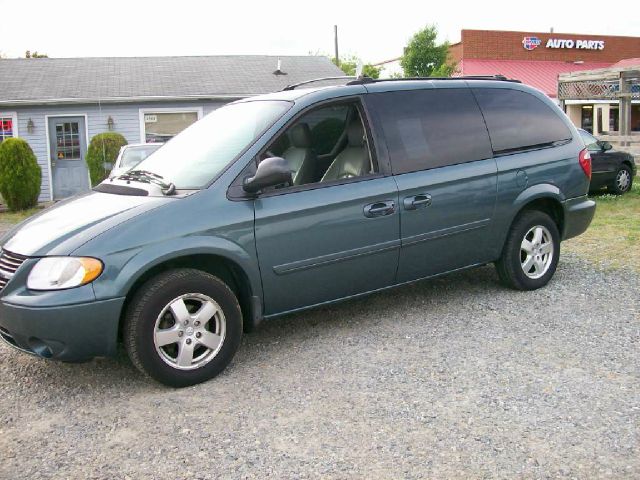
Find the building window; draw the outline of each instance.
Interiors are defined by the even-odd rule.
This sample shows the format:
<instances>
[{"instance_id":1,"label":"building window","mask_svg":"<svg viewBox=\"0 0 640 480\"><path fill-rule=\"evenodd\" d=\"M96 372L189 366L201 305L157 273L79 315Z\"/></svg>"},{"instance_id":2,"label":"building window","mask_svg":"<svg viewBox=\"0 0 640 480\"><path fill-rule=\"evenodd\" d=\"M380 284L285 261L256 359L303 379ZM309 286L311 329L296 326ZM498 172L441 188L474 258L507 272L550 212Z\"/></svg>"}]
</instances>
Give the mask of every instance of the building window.
<instances>
[{"instance_id":1,"label":"building window","mask_svg":"<svg viewBox=\"0 0 640 480\"><path fill-rule=\"evenodd\" d=\"M631 117L630 130L633 131L640 131L640 106L638 105L632 105L631 108Z\"/></svg>"},{"instance_id":2,"label":"building window","mask_svg":"<svg viewBox=\"0 0 640 480\"><path fill-rule=\"evenodd\" d=\"M581 128L591 133L593 132L593 105L583 105L581 111Z\"/></svg>"},{"instance_id":3,"label":"building window","mask_svg":"<svg viewBox=\"0 0 640 480\"><path fill-rule=\"evenodd\" d=\"M197 121L202 115L201 109L195 110L175 110L167 109L151 110L143 109L140 111L141 121L141 140L145 143L161 143L166 142L186 128Z\"/></svg>"},{"instance_id":4,"label":"building window","mask_svg":"<svg viewBox=\"0 0 640 480\"><path fill-rule=\"evenodd\" d=\"M0 142L4 141L7 138L17 137L17 117L16 113L0 113Z\"/></svg>"},{"instance_id":5,"label":"building window","mask_svg":"<svg viewBox=\"0 0 640 480\"><path fill-rule=\"evenodd\" d=\"M618 105L612 105L610 106L609 115L609 131L612 131L617 132L619 129L619 109Z\"/></svg>"},{"instance_id":6,"label":"building window","mask_svg":"<svg viewBox=\"0 0 640 480\"><path fill-rule=\"evenodd\" d=\"M78 122L70 122L56 124L56 140L57 150L56 157L59 159L80 159L80 136L78 126Z\"/></svg>"}]
</instances>

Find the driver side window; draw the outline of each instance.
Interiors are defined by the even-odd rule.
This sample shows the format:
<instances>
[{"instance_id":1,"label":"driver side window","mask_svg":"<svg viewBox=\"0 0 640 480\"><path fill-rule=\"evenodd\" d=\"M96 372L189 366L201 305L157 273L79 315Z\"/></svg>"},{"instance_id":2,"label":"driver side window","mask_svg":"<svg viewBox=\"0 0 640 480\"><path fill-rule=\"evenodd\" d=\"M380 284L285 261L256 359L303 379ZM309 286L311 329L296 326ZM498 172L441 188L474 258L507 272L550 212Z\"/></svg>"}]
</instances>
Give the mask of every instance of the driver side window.
<instances>
[{"instance_id":1,"label":"driver side window","mask_svg":"<svg viewBox=\"0 0 640 480\"><path fill-rule=\"evenodd\" d=\"M260 161L270 157L281 157L286 160L292 173L293 185L298 186L322 182L328 182L369 175L375 172L370 147L361 115L356 103L340 103L311 110L299 118L274 140L260 157Z\"/></svg>"}]
</instances>

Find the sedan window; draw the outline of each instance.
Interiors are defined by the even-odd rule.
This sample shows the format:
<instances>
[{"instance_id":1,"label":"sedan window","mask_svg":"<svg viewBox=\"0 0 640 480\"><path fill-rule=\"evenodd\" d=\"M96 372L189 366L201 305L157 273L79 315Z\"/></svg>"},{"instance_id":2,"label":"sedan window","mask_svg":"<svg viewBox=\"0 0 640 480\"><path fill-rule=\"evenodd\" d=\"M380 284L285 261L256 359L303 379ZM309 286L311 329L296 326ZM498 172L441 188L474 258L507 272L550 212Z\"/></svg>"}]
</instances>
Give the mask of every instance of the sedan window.
<instances>
[{"instance_id":1,"label":"sedan window","mask_svg":"<svg viewBox=\"0 0 640 480\"><path fill-rule=\"evenodd\" d=\"M587 149L590 151L600 151L601 149L597 139L594 136L583 130L580 130L580 134L585 144Z\"/></svg>"}]
</instances>

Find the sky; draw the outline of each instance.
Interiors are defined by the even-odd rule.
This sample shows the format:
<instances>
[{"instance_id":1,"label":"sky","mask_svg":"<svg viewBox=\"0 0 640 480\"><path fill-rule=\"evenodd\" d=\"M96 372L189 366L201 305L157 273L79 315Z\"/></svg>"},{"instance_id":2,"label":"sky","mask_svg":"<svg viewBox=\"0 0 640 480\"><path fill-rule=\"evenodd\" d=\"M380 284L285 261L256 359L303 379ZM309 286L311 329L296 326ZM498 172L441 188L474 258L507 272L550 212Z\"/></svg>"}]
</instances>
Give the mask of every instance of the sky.
<instances>
[{"instance_id":1,"label":"sky","mask_svg":"<svg viewBox=\"0 0 640 480\"><path fill-rule=\"evenodd\" d=\"M454 43L460 40L460 29L487 29L543 32L553 28L554 32L640 36L640 15L635 1L621 0L611 3L612 9L594 1L479 1L362 1L257 1L131 0L84 1L70 0L0 0L0 53L7 57L23 57L26 49L55 57L255 54L284 55L333 54L333 25L338 25L340 54L358 55L365 63L375 63L398 57L412 34L427 24L436 24L440 39Z\"/></svg>"}]
</instances>

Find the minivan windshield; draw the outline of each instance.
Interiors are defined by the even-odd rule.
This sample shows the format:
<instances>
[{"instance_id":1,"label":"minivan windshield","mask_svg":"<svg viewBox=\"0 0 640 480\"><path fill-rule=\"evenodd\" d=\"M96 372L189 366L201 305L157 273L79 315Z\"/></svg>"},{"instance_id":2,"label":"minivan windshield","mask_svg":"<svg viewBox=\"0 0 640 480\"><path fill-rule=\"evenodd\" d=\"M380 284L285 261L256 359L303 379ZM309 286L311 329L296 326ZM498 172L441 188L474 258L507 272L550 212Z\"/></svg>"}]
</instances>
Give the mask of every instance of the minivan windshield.
<instances>
[{"instance_id":1,"label":"minivan windshield","mask_svg":"<svg viewBox=\"0 0 640 480\"><path fill-rule=\"evenodd\" d=\"M133 172L140 171L160 177L166 183L173 183L177 189L198 189L204 187L240 153L253 142L291 107L292 103L285 101L257 100L226 105L212 112L183 131L136 166Z\"/></svg>"}]
</instances>

